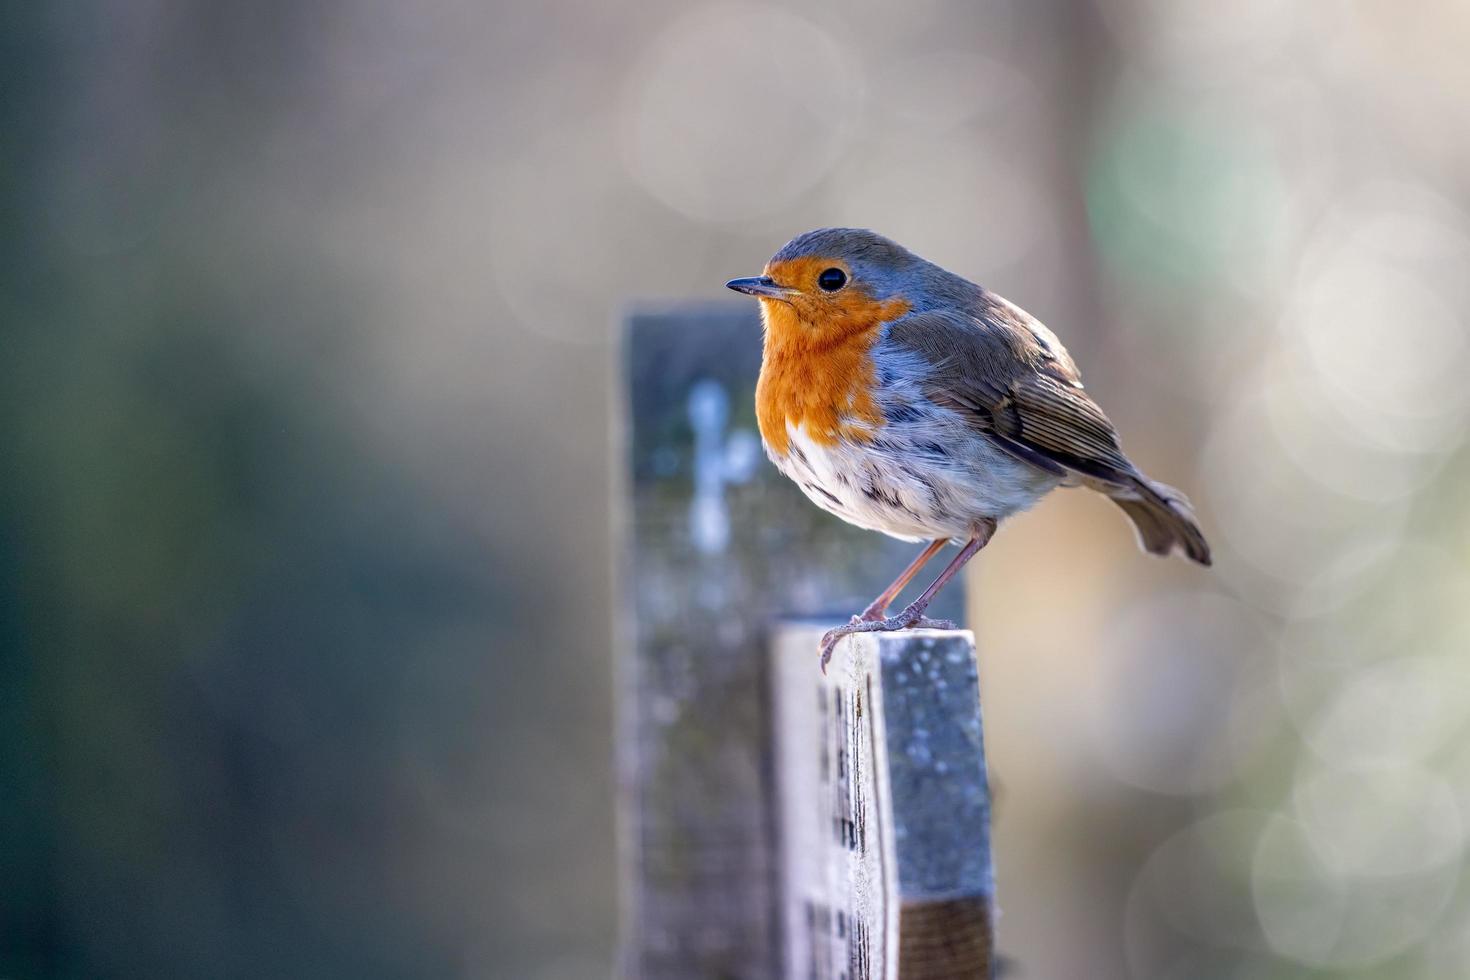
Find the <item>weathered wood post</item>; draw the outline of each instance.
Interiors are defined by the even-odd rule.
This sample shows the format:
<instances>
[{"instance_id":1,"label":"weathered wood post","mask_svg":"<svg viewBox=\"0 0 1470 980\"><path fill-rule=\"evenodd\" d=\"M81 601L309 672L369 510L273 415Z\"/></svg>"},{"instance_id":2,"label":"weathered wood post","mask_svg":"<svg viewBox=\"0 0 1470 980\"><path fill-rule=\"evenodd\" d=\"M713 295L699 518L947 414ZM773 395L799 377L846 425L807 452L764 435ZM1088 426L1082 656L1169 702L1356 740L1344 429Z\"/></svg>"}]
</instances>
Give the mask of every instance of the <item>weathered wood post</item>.
<instances>
[{"instance_id":1,"label":"weathered wood post","mask_svg":"<svg viewBox=\"0 0 1470 980\"><path fill-rule=\"evenodd\" d=\"M989 845L989 802L973 637L968 632L928 630L897 634L859 634L839 643L825 678L812 667L811 651L822 630L815 625L789 625L780 630L772 650L785 978L898 978L902 980L955 980L992 977L994 884Z\"/></svg>"},{"instance_id":2,"label":"weathered wood post","mask_svg":"<svg viewBox=\"0 0 1470 980\"><path fill-rule=\"evenodd\" d=\"M779 844L778 781L788 803L802 784L784 770L798 759L786 724L806 724L793 707L774 717L772 694L803 696L815 707L820 684L835 683L847 668L834 664L830 682L821 681L813 634L803 650L791 631L772 628L784 615L836 623L863 606L912 558L913 546L849 527L815 507L761 458L752 408L760 355L760 327L754 311L741 303L659 309L632 316L626 335L620 458L623 497L616 526L628 624L619 639L617 745L622 861L623 977L645 980L809 980L809 972L789 973L795 938L787 933L783 888L798 881L782 866L799 856ZM912 848L895 852L893 892L880 899L899 919L883 954L896 956L975 893L971 870L962 872L954 889L934 888L948 855L917 879ZM874 684L896 693L883 703L906 720L934 713L927 731L941 732L950 696L960 717L977 713L973 679L965 683L946 658L931 689L907 687L877 669ZM817 978L949 976L960 974L897 972L875 959L855 973L841 957L825 958L835 971ZM928 825L910 819L908 801L874 821L908 834ZM981 920L969 914L930 934L945 945ZM942 593L931 614L957 618L962 608L961 589ZM848 649L888 651L874 663L904 660L897 637ZM983 791L983 769L943 756L942 761ZM915 913L923 896L961 902ZM779 679L772 679L772 638L783 645ZM923 799L904 781L895 801ZM932 795L940 784L928 779L913 783ZM970 845L977 824L964 815ZM891 730L917 732L902 719Z\"/></svg>"}]
</instances>

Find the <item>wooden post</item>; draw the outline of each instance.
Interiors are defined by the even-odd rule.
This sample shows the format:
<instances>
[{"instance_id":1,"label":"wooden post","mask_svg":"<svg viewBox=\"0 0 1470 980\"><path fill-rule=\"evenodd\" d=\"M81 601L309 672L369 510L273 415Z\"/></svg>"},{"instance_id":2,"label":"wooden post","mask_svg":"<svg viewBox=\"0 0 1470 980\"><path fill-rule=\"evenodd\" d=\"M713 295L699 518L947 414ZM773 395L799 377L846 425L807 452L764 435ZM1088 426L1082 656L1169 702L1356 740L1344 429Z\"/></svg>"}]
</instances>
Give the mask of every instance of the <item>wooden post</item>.
<instances>
[{"instance_id":1,"label":"wooden post","mask_svg":"<svg viewBox=\"0 0 1470 980\"><path fill-rule=\"evenodd\" d=\"M829 980L971 980L993 976L993 879L989 843L989 803L973 636L962 630L853 635L838 644L826 678L815 669L810 653L822 627L791 624L780 631L773 646L773 693L781 849L785 978Z\"/></svg>"},{"instance_id":2,"label":"wooden post","mask_svg":"<svg viewBox=\"0 0 1470 980\"><path fill-rule=\"evenodd\" d=\"M761 327L751 303L678 306L634 314L625 335L618 472L623 499L615 512L626 627L619 635L617 748L622 865L622 976L647 980L771 980L782 975L769 667L770 624L786 613L839 622L867 604L912 557L917 547L848 526L818 509L763 459L755 429L753 393L760 362ZM963 612L961 589L942 593L931 614L955 619ZM810 676L818 678L815 638L797 660Z\"/></svg>"}]
</instances>

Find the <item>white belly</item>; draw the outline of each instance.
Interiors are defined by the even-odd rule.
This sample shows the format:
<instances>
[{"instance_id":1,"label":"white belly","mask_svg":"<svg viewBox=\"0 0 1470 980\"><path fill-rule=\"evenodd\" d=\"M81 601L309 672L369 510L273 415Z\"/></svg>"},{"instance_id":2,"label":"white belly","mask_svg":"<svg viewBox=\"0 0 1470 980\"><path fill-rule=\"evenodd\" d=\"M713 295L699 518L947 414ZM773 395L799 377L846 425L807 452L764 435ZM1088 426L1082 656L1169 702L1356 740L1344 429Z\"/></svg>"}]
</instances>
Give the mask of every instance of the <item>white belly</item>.
<instances>
[{"instance_id":1,"label":"white belly","mask_svg":"<svg viewBox=\"0 0 1470 980\"><path fill-rule=\"evenodd\" d=\"M773 461L814 503L855 525L907 540L970 537L982 517L1000 520L1029 507L1061 482L1058 478L1003 451L953 413L925 401L905 404L901 422L892 420L874 431L871 442L846 441L827 447L813 440L805 427L788 424L789 448L783 455L767 450Z\"/></svg>"}]
</instances>

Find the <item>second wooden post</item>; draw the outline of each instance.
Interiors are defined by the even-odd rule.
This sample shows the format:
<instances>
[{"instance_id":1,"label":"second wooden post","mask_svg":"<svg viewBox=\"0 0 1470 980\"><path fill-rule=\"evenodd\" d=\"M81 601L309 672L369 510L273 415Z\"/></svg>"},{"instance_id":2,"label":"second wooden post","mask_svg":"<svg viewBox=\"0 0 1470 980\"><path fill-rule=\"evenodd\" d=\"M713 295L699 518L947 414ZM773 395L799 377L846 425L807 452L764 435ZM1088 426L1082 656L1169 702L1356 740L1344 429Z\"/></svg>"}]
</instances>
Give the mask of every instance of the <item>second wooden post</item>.
<instances>
[{"instance_id":1,"label":"second wooden post","mask_svg":"<svg viewBox=\"0 0 1470 980\"><path fill-rule=\"evenodd\" d=\"M973 637L967 630L854 635L839 643L825 678L816 667L817 625L787 624L776 631L772 675L785 977L861 980L968 980L993 976L994 881L989 842L990 812Z\"/></svg>"}]
</instances>

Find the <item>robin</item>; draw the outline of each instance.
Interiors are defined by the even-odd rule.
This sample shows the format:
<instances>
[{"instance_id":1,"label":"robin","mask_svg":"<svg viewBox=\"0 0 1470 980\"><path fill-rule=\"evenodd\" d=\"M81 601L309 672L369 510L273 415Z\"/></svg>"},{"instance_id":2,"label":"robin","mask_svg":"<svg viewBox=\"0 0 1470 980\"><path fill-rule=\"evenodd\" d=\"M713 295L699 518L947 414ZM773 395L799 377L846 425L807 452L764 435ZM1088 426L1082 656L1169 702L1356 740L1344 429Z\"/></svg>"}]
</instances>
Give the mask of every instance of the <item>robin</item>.
<instances>
[{"instance_id":1,"label":"robin","mask_svg":"<svg viewBox=\"0 0 1470 980\"><path fill-rule=\"evenodd\" d=\"M759 429L770 460L817 505L855 525L906 540L930 542L919 555L859 616L825 634L820 644L823 671L838 639L851 633L954 626L923 615L934 597L991 538L1001 520L1028 508L1058 486L1086 486L1111 498L1133 520L1142 549L1163 556L1177 549L1202 566L1211 564L1210 550L1185 496L1176 489L1149 479L1123 454L1113 424L1084 390L1077 367L1057 337L1042 323L1005 299L866 229L828 228L801 234L777 251L760 276L730 280L728 288L759 298L765 331L763 363L755 395ZM923 566L950 541L961 550L930 586L897 615L887 616L888 607Z\"/></svg>"}]
</instances>

